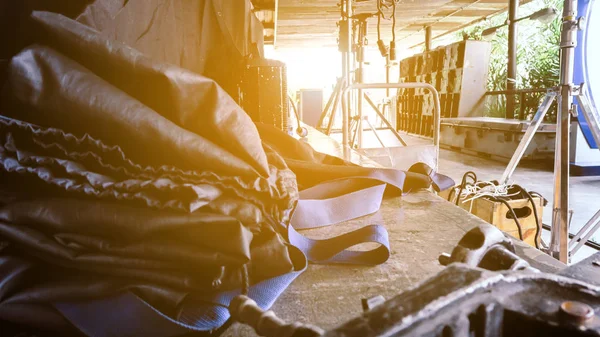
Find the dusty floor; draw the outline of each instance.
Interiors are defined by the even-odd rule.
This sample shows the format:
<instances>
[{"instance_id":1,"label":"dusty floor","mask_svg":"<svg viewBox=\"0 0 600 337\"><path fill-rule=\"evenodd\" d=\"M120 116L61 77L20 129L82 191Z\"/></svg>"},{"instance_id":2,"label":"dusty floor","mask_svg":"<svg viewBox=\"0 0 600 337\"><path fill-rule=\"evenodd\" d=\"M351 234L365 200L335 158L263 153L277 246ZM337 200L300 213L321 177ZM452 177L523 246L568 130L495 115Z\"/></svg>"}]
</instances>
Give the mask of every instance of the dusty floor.
<instances>
[{"instance_id":1,"label":"dusty floor","mask_svg":"<svg viewBox=\"0 0 600 337\"><path fill-rule=\"evenodd\" d=\"M465 171L474 171L477 175L479 180L492 180L500 178L506 166L506 163L448 150L442 149L440 155L439 172L450 176L459 183ZM574 235L600 208L600 176L593 177L570 177L570 202L573 213L570 232ZM513 183L518 184L530 191L536 191L550 201L544 210L543 219L544 224L551 224L553 183L553 163L549 162L537 162L521 163L512 177ZM400 146L398 140L388 131L379 131L379 136L387 147ZM380 147L379 143L370 131L365 131L363 146L367 148L372 147ZM432 140L402 134L402 136L409 145L416 144L430 143ZM572 262L578 261L594 253L596 251L588 247L584 247L572 258ZM547 243L550 239L550 232L545 229L542 235ZM591 239L600 244L600 230ZM341 134L334 134L332 138L341 138Z\"/></svg>"}]
</instances>

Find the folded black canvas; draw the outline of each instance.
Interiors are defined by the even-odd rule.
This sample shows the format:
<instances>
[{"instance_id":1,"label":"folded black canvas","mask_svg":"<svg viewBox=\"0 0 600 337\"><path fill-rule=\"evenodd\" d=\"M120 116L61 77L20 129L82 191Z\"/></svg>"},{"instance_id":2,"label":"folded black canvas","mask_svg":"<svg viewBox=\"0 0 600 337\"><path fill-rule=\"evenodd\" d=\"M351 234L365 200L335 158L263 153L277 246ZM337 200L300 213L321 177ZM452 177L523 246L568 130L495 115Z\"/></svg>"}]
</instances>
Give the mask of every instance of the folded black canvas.
<instances>
[{"instance_id":1,"label":"folded black canvas","mask_svg":"<svg viewBox=\"0 0 600 337\"><path fill-rule=\"evenodd\" d=\"M129 291L171 319L178 321L194 296L236 289L304 268L294 261L286 230L301 191L331 180L375 175L393 193L430 186L428 175L384 169L373 175L374 171L317 152L279 130L263 125L256 125L216 82L191 71L155 61L128 46L105 37L90 28L58 14L35 12L31 22L38 34L35 42L13 57L7 69L0 111L0 319L55 331L74 332L72 324L59 313L54 303L75 301L84 302Z\"/></svg>"}]
</instances>

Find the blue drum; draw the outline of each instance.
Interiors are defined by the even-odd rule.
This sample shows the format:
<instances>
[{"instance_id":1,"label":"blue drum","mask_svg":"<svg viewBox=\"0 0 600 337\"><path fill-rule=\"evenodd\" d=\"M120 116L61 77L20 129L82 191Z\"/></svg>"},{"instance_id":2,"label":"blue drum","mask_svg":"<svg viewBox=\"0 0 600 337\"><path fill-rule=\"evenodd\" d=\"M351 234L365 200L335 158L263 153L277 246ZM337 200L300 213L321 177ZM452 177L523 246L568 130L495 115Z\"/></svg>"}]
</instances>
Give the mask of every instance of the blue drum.
<instances>
[{"instance_id":1,"label":"blue drum","mask_svg":"<svg viewBox=\"0 0 600 337\"><path fill-rule=\"evenodd\" d=\"M578 0L578 16L585 16L584 29L578 32L577 45L575 50L574 75L574 84L584 83L592 105L598 108L600 103L600 0ZM588 144L592 148L598 148L585 119L581 113L578 116L578 121L581 127L581 130Z\"/></svg>"}]
</instances>

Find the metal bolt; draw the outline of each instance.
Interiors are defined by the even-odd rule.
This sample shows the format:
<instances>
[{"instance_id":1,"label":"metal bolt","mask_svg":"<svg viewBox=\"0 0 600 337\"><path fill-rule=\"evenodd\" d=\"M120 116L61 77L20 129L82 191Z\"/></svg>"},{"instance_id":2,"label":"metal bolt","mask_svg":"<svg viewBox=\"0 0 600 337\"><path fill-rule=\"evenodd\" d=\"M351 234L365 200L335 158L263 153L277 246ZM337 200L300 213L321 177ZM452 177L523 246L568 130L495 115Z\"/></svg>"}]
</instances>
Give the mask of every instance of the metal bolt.
<instances>
[{"instance_id":1,"label":"metal bolt","mask_svg":"<svg viewBox=\"0 0 600 337\"><path fill-rule=\"evenodd\" d=\"M447 253L442 253L438 258L439 263L444 266L446 266L451 263L451 255Z\"/></svg>"},{"instance_id":2,"label":"metal bolt","mask_svg":"<svg viewBox=\"0 0 600 337\"><path fill-rule=\"evenodd\" d=\"M575 301L564 301L560 306L560 312L567 318L571 321L580 324L582 324L594 316L594 309L587 304Z\"/></svg>"},{"instance_id":3,"label":"metal bolt","mask_svg":"<svg viewBox=\"0 0 600 337\"><path fill-rule=\"evenodd\" d=\"M378 295L370 298L365 298L361 299L362 307L363 307L363 311L368 311L379 305L385 303L385 299L382 295Z\"/></svg>"}]
</instances>

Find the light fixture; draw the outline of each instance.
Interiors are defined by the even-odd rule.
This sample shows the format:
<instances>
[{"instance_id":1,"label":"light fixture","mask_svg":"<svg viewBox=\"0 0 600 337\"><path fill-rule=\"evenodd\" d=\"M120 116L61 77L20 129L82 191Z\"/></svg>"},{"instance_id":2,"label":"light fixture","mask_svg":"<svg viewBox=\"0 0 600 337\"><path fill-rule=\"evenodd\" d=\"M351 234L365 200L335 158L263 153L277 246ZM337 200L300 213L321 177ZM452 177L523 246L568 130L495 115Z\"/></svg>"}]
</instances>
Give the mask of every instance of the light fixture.
<instances>
[{"instance_id":1,"label":"light fixture","mask_svg":"<svg viewBox=\"0 0 600 337\"><path fill-rule=\"evenodd\" d=\"M553 8L544 8L530 15L529 14L529 19L534 20L536 20L544 24L547 24L554 20L557 16L558 15L557 11Z\"/></svg>"},{"instance_id":2,"label":"light fixture","mask_svg":"<svg viewBox=\"0 0 600 337\"><path fill-rule=\"evenodd\" d=\"M544 24L548 24L557 17L558 13L554 8L544 8L532 14L515 20L514 23L528 19L532 20L536 20ZM509 23L507 20L504 24L497 26L488 28L482 31L481 35L483 40L489 41L493 39L498 29L508 25Z\"/></svg>"},{"instance_id":3,"label":"light fixture","mask_svg":"<svg viewBox=\"0 0 600 337\"><path fill-rule=\"evenodd\" d=\"M495 35L498 28L503 27L501 26L497 26L495 27L491 27L486 29L482 31L481 36L482 34L482 39L488 41L492 40Z\"/></svg>"}]
</instances>

